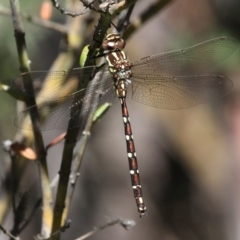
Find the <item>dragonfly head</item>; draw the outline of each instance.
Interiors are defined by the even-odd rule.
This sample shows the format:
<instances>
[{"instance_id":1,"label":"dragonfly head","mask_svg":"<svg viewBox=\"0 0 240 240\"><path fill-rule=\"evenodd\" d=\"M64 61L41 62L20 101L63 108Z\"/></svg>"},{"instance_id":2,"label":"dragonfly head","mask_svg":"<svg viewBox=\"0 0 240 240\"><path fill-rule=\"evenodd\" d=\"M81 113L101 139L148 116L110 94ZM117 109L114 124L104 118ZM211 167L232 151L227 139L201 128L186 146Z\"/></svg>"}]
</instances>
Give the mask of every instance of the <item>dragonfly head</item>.
<instances>
[{"instance_id":1,"label":"dragonfly head","mask_svg":"<svg viewBox=\"0 0 240 240\"><path fill-rule=\"evenodd\" d=\"M102 47L104 50L113 51L119 50L123 50L125 46L125 41L121 38L120 37L118 34L112 33L111 34L107 34L105 38L102 43Z\"/></svg>"}]
</instances>

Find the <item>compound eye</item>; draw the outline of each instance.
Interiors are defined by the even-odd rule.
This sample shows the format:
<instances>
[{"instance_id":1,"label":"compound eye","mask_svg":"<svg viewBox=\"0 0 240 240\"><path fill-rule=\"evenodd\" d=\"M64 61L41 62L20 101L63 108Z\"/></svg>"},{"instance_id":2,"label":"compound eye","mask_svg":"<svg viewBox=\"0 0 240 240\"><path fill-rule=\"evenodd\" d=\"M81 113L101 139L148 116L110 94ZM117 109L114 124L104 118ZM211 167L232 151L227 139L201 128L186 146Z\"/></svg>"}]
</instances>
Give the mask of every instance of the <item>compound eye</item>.
<instances>
[{"instance_id":1,"label":"compound eye","mask_svg":"<svg viewBox=\"0 0 240 240\"><path fill-rule=\"evenodd\" d=\"M109 50L115 50L116 46L115 47L115 42L111 41L108 41L107 48Z\"/></svg>"},{"instance_id":2,"label":"compound eye","mask_svg":"<svg viewBox=\"0 0 240 240\"><path fill-rule=\"evenodd\" d=\"M121 39L117 41L116 44L116 48L120 50L124 49L125 45L125 41L122 39Z\"/></svg>"},{"instance_id":3,"label":"compound eye","mask_svg":"<svg viewBox=\"0 0 240 240\"><path fill-rule=\"evenodd\" d=\"M114 50L115 50L115 46L112 46L108 45L108 50L111 50L109 51Z\"/></svg>"},{"instance_id":4,"label":"compound eye","mask_svg":"<svg viewBox=\"0 0 240 240\"><path fill-rule=\"evenodd\" d=\"M108 50L108 43L109 43L107 39L104 39L102 43L102 47L104 50Z\"/></svg>"}]
</instances>

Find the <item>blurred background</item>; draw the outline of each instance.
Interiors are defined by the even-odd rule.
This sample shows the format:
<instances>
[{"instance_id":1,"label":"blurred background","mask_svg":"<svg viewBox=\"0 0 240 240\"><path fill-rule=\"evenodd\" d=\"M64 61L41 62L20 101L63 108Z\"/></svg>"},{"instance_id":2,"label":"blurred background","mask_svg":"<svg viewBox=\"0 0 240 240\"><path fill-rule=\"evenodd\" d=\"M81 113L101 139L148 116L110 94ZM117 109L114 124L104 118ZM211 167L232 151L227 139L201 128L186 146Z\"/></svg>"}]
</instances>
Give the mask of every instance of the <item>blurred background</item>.
<instances>
[{"instance_id":1,"label":"blurred background","mask_svg":"<svg viewBox=\"0 0 240 240\"><path fill-rule=\"evenodd\" d=\"M164 110L149 107L131 100L130 93L128 104L138 159L144 197L148 210L148 217L139 218L130 182L124 134L120 106L118 101L98 124L94 126L86 151L69 217L72 221L71 228L62 234L62 239L74 239L91 230L94 226L98 226L106 222L108 218L114 219L120 217L134 220L138 224L131 231L127 231L118 226L108 228L89 238L93 239L124 239L199 240L234 240L240 239L240 191L239 187L240 175L240 72L239 49L222 64L219 73L230 78L234 84L234 89L226 96L216 102L197 106L193 108L181 110ZM220 36L229 36L240 40L240 2L236 0L179 0L169 2L161 11L133 33L127 41L126 51L131 61L154 54L186 47ZM26 41L32 70L48 70L61 49L63 38L62 34L25 21ZM0 81L10 80L19 75L19 65L11 18L0 14ZM18 130L13 123L16 113L16 101L4 91L0 91L0 140L13 139ZM33 205L40 193L37 165L29 161L19 188L29 191L29 206ZM48 161L51 180L59 172L63 143L48 151ZM40 232L40 220L41 212L40 208L31 223L22 234L22 239L28 239ZM42 2L21 0L21 12L37 16ZM130 20L134 20L155 1L138 0ZM7 153L0 149L0 177L4 179L6 162L10 161ZM54 9L52 20L63 24L67 18ZM54 131L43 132L45 143L51 141ZM11 229L13 215L9 214L4 224L6 228ZM9 9L8 0L2 0L0 4ZM0 239L8 239L1 232ZM80 22L81 16L77 18Z\"/></svg>"}]
</instances>

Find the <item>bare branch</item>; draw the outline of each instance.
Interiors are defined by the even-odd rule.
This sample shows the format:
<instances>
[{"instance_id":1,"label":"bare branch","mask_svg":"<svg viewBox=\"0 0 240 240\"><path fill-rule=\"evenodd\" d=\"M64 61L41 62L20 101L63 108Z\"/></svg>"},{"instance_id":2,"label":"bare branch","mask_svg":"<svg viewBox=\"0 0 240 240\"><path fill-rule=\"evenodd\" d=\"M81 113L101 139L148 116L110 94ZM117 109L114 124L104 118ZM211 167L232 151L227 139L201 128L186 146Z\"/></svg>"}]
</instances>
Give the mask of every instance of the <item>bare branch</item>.
<instances>
[{"instance_id":1,"label":"bare branch","mask_svg":"<svg viewBox=\"0 0 240 240\"><path fill-rule=\"evenodd\" d=\"M119 224L127 230L129 230L135 226L136 224L133 220L119 219L115 219L117 220L113 220L109 221L105 224L93 229L93 230L74 240L83 240L91 236L104 229L108 227L113 226L117 224Z\"/></svg>"},{"instance_id":2,"label":"bare branch","mask_svg":"<svg viewBox=\"0 0 240 240\"><path fill-rule=\"evenodd\" d=\"M126 9L137 2L137 0L124 0L122 1L121 1L118 3L110 5L109 9L109 13L115 16L116 15L122 11L122 10Z\"/></svg>"},{"instance_id":3,"label":"bare branch","mask_svg":"<svg viewBox=\"0 0 240 240\"><path fill-rule=\"evenodd\" d=\"M52 195L49 182L48 170L47 166L46 155L42 135L39 126L40 126L38 109L36 105L36 101L34 95L34 90L30 74L28 74L23 77L23 81L24 87L28 96L26 100L27 107L35 106L31 108L30 115L33 127L33 131L35 140L36 151L38 158L40 177L41 181L41 185L43 200L43 209L42 228L42 232L47 233L45 234L51 233L47 223L49 221L51 221L52 215L52 209L51 205L52 199ZM25 34L23 24L21 17L19 4L18 0L10 0L12 15L14 31L15 35L20 67L21 72L30 72L30 62L28 56L25 39Z\"/></svg>"},{"instance_id":4,"label":"bare branch","mask_svg":"<svg viewBox=\"0 0 240 240\"><path fill-rule=\"evenodd\" d=\"M68 192L68 194L66 198L66 205L64 211L64 215L67 216L69 210L76 184L77 179L79 175L79 171L85 150L90 134L93 123L93 117L96 110L99 104L100 98L100 94L95 93L97 94L92 95L89 100L84 102L82 108L82 112L87 113L87 116L84 116L84 114L79 118L83 120L84 125L84 129L81 129L82 133L80 138L79 145L80 146L78 150L77 155L75 158L74 165L71 176L70 175L71 183L70 181L71 186ZM101 92L101 88L99 85L100 79L102 75L103 71L97 72L93 80L89 83L88 88L89 88L93 89L89 92L94 92L94 90L98 90L98 92ZM91 109L88 111L84 111L84 109ZM86 117L87 119L85 124L85 121Z\"/></svg>"},{"instance_id":5,"label":"bare branch","mask_svg":"<svg viewBox=\"0 0 240 240\"><path fill-rule=\"evenodd\" d=\"M88 3L87 1L81 0L81 1L86 8L83 12L77 13L70 12L61 7L59 2L57 1L59 0L51 0L54 7L59 10L62 14L67 15L73 17L75 17L83 15L91 9L91 10L101 13L101 10L97 9L93 6L93 2L95 1Z\"/></svg>"},{"instance_id":6,"label":"bare branch","mask_svg":"<svg viewBox=\"0 0 240 240\"><path fill-rule=\"evenodd\" d=\"M59 228L58 230L51 234L52 235L48 238L42 238L41 236L37 236L37 239L42 240L50 240L59 235L63 232L65 232L69 227L70 229L71 224L71 220L69 219L67 219L64 224L64 225Z\"/></svg>"},{"instance_id":7,"label":"bare branch","mask_svg":"<svg viewBox=\"0 0 240 240\"><path fill-rule=\"evenodd\" d=\"M153 17L168 4L174 1L175 0L159 0L148 7L144 12L140 14L140 16L134 19L129 26L124 34L124 39L126 39L138 29L143 26L143 24Z\"/></svg>"},{"instance_id":8,"label":"bare branch","mask_svg":"<svg viewBox=\"0 0 240 240\"><path fill-rule=\"evenodd\" d=\"M27 14L23 13L21 14L24 20L25 19L27 21L42 27L47 28L52 30L57 31L61 33L66 34L68 31L67 27L64 26L64 25L54 22L46 20L41 19L35 16L34 16ZM11 16L11 14L10 10L6 8L1 5L0 6L0 14L6 16Z\"/></svg>"},{"instance_id":9,"label":"bare branch","mask_svg":"<svg viewBox=\"0 0 240 240\"><path fill-rule=\"evenodd\" d=\"M20 224L24 221L27 209L28 201L28 193L26 192L22 193L20 193L19 196L20 199L18 204L14 212L14 222L13 229L11 231L12 234L15 235L19 235L20 231Z\"/></svg>"},{"instance_id":10,"label":"bare branch","mask_svg":"<svg viewBox=\"0 0 240 240\"><path fill-rule=\"evenodd\" d=\"M114 3L115 2L111 1L106 4L101 3L99 6L99 8L95 8L93 4L95 1L96 0L90 1L84 0L80 0L86 8L83 12L79 13L75 13L66 11L65 9L61 7L58 1L59 0L51 0L53 4L53 6L57 9L63 14L68 15L73 17L77 17L78 16L83 15L90 9L96 12L101 14L103 13L112 15L113 18L115 16L123 10L129 7L133 4L135 4L137 0L125 0L121 1L118 3L114 4ZM103 9L106 8L106 9L104 12Z\"/></svg>"},{"instance_id":11,"label":"bare branch","mask_svg":"<svg viewBox=\"0 0 240 240\"><path fill-rule=\"evenodd\" d=\"M3 232L5 234L11 238L12 239L16 240L20 240L20 238L13 235L0 224L0 228Z\"/></svg>"},{"instance_id":12,"label":"bare branch","mask_svg":"<svg viewBox=\"0 0 240 240\"><path fill-rule=\"evenodd\" d=\"M59 178L59 182L57 192L56 202L54 208L54 212L53 231L57 231L56 230L61 223L62 219L65 219L67 211L68 211L69 205L66 206L66 198L68 186L71 167L73 156L73 150L75 146L77 140L79 128L73 128L75 125L75 119L80 119L80 112L76 113L72 107L71 115L75 113L74 118L70 117L67 133L65 140L64 148L63 152L62 161L59 173L60 177ZM95 76L90 82L88 87L94 88L99 83L99 79L101 76L102 72L98 72ZM79 88L85 88L88 81L81 81ZM72 101L74 106L76 103L80 104L77 98ZM86 73L84 77L87 79L89 78L89 73ZM95 106L93 106L90 112L92 114ZM96 98L97 93L93 98L94 97ZM78 117L75 116L78 114Z\"/></svg>"},{"instance_id":13,"label":"bare branch","mask_svg":"<svg viewBox=\"0 0 240 240\"><path fill-rule=\"evenodd\" d=\"M19 230L19 232L22 232L26 226L30 223L37 210L40 206L42 202L42 201L41 197L40 199L38 199L33 208L29 216L25 222L21 227Z\"/></svg>"},{"instance_id":14,"label":"bare branch","mask_svg":"<svg viewBox=\"0 0 240 240\"><path fill-rule=\"evenodd\" d=\"M133 10L135 6L135 3L133 4L127 9L121 12L119 16L119 21L117 27L118 33L119 31L120 36L123 36L123 34L128 26L130 21L129 20Z\"/></svg>"}]
</instances>

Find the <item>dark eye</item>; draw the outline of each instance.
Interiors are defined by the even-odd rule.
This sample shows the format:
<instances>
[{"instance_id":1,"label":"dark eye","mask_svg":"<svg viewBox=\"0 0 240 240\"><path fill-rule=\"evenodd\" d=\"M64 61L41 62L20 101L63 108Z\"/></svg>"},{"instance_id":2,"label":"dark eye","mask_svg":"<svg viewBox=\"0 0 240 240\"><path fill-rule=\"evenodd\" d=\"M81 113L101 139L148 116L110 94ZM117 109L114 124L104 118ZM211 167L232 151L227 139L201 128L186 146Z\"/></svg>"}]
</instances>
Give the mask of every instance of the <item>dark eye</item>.
<instances>
[{"instance_id":1,"label":"dark eye","mask_svg":"<svg viewBox=\"0 0 240 240\"><path fill-rule=\"evenodd\" d=\"M118 41L116 44L116 48L120 49L120 50L124 49L125 45L125 41Z\"/></svg>"},{"instance_id":2,"label":"dark eye","mask_svg":"<svg viewBox=\"0 0 240 240\"><path fill-rule=\"evenodd\" d=\"M114 50L115 48L116 47L110 46L108 44L108 50Z\"/></svg>"}]
</instances>

